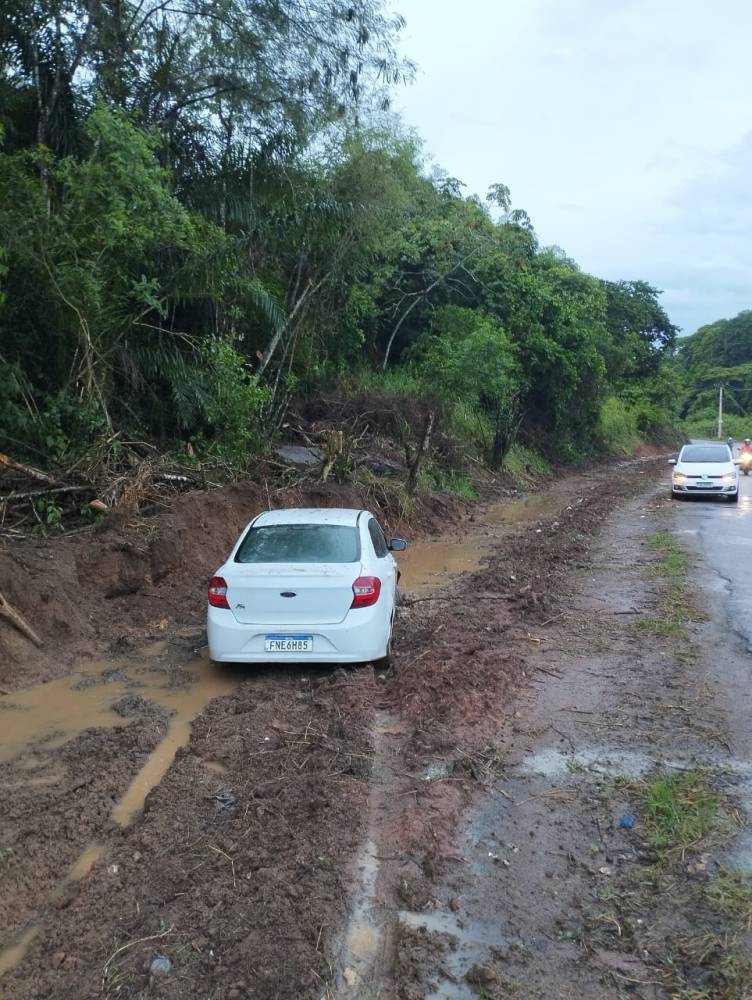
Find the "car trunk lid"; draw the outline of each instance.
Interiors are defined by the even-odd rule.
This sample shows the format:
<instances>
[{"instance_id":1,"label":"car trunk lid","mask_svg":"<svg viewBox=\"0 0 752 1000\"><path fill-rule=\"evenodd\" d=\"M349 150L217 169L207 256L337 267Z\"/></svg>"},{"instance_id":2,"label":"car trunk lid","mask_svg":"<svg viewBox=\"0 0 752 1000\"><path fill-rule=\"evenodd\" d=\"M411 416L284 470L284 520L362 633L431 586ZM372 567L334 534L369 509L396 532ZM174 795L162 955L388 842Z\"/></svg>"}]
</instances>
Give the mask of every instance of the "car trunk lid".
<instances>
[{"instance_id":1,"label":"car trunk lid","mask_svg":"<svg viewBox=\"0 0 752 1000\"><path fill-rule=\"evenodd\" d=\"M260 563L236 565L227 579L227 599L235 619L242 624L255 624L273 627L284 626L306 626L334 624L343 621L353 602L353 582L361 574L361 562L340 564L319 563L284 566Z\"/></svg>"}]
</instances>

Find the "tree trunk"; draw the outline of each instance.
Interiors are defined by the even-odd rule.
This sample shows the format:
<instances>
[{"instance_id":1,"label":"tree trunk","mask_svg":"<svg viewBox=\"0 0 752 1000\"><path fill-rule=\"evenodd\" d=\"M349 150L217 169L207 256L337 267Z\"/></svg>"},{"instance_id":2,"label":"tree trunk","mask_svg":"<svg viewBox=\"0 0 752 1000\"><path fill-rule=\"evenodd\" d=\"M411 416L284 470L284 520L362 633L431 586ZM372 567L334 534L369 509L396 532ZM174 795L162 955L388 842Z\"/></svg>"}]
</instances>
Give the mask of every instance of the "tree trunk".
<instances>
[{"instance_id":1,"label":"tree trunk","mask_svg":"<svg viewBox=\"0 0 752 1000\"><path fill-rule=\"evenodd\" d=\"M429 410L427 414L422 436L414 457L408 472L407 491L412 496L415 492L422 462L429 445L431 436L433 430L435 415L433 410Z\"/></svg>"}]
</instances>

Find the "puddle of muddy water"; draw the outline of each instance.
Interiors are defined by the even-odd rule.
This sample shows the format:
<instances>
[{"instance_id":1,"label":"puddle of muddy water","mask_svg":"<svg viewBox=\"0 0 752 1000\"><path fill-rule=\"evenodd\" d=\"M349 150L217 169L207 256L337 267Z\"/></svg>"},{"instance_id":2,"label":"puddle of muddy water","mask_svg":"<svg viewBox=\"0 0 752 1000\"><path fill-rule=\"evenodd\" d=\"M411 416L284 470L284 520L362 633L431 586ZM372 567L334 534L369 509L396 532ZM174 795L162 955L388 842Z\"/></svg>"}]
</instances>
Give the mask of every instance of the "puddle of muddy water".
<instances>
[{"instance_id":1,"label":"puddle of muddy water","mask_svg":"<svg viewBox=\"0 0 752 1000\"><path fill-rule=\"evenodd\" d=\"M118 683L102 686L74 687L80 677L76 676L53 681L13 693L11 701L3 715L0 731L0 762L8 761L20 755L30 746L43 743L45 750L57 749L88 728L112 728L127 724L127 720L120 717L111 708L112 703L127 690L125 683Z\"/></svg>"},{"instance_id":2,"label":"puddle of muddy water","mask_svg":"<svg viewBox=\"0 0 752 1000\"><path fill-rule=\"evenodd\" d=\"M376 887L379 869L375 842L369 838L359 851L357 860L358 884L344 940L342 967L344 974L339 984L338 997L358 996L357 992L352 994L350 989L358 984L358 989L369 979L377 963L379 953L383 946L383 927L376 908Z\"/></svg>"},{"instance_id":3,"label":"puddle of muddy water","mask_svg":"<svg viewBox=\"0 0 752 1000\"><path fill-rule=\"evenodd\" d=\"M71 867L66 880L68 882L76 882L80 881L88 875L98 860L103 856L105 848L103 844L93 843L85 848Z\"/></svg>"},{"instance_id":4,"label":"puddle of muddy water","mask_svg":"<svg viewBox=\"0 0 752 1000\"><path fill-rule=\"evenodd\" d=\"M507 942L499 928L493 925L467 919L445 911L418 912L400 911L398 917L400 923L414 929L422 929L432 933L450 935L454 940L452 949L447 954L442 964L451 977L451 981L446 978L426 994L426 1000L469 1000L477 996L466 983L465 976L472 967L487 960L490 949L502 947Z\"/></svg>"},{"instance_id":5,"label":"puddle of muddy water","mask_svg":"<svg viewBox=\"0 0 752 1000\"><path fill-rule=\"evenodd\" d=\"M490 508L476 524L459 539L439 540L428 540L411 545L404 553L399 553L397 557L401 575L401 585L405 590L420 593L443 586L453 577L478 570L484 559L507 526L535 520L552 512L557 508L558 502L555 498L545 495L533 495L514 501L496 505Z\"/></svg>"},{"instance_id":6,"label":"puddle of muddy water","mask_svg":"<svg viewBox=\"0 0 752 1000\"><path fill-rule=\"evenodd\" d=\"M121 727L134 723L134 717L123 717L111 707L124 695L137 693L144 702L156 704L168 713L167 730L112 811L112 819L121 826L127 826L142 808L147 794L161 781L178 751L190 738L192 721L213 698L229 693L239 684L239 678L216 668L204 657L187 662L181 669L186 682L177 687L164 686L165 674L142 663L128 661L117 665L117 680L101 684L101 677L113 671L113 663L92 664L76 675L14 693L12 702L4 713L0 730L0 763L24 755L18 764L23 771L49 769L46 774L35 775L26 782L42 787L55 784L62 779L57 760L49 751L59 748L88 729ZM51 899L59 899L71 884L85 879L106 851L104 844L92 843L83 850L52 894ZM11 945L0 951L0 976L17 966L42 928L42 922L29 926ZM164 652L167 644L152 645L144 653L152 658ZM207 767L217 772L223 770L220 762L204 761ZM26 754L33 747L34 753Z\"/></svg>"},{"instance_id":7,"label":"puddle of muddy water","mask_svg":"<svg viewBox=\"0 0 752 1000\"><path fill-rule=\"evenodd\" d=\"M183 665L181 673L186 683L177 687L165 686L163 671L150 669L148 663L127 661L117 664L117 680L104 684L99 682L103 675L113 673L113 663L93 663L79 674L16 692L3 715L0 731L0 762L13 760L33 748L34 754L20 762L22 767L52 769L46 774L36 775L30 780L41 787L59 781L55 759L47 752L59 748L88 729L121 727L131 724L135 719L118 714L112 707L126 695L135 695L165 710L169 715L166 732L113 810L112 817L120 825L126 825L142 807L147 793L161 781L179 749L189 741L192 721L213 698L231 692L238 684L238 678L213 666L205 656ZM141 653L145 660L165 652L167 643L153 643Z\"/></svg>"},{"instance_id":8,"label":"puddle of muddy water","mask_svg":"<svg viewBox=\"0 0 752 1000\"><path fill-rule=\"evenodd\" d=\"M192 721L214 698L232 692L239 682L237 677L221 672L209 662L208 658L203 658L197 666L185 668L193 674L193 682L189 687L176 689L149 689L148 696L160 705L173 713L168 723L167 733L151 753L125 793L111 812L113 820L122 826L127 825L141 809L149 792L159 784L173 761L178 750L187 744L190 737Z\"/></svg>"},{"instance_id":9,"label":"puddle of muddy water","mask_svg":"<svg viewBox=\"0 0 752 1000\"><path fill-rule=\"evenodd\" d=\"M0 951L0 977L14 968L21 962L36 937L41 929L39 925L35 924L27 928L21 935L14 944Z\"/></svg>"},{"instance_id":10,"label":"puddle of muddy water","mask_svg":"<svg viewBox=\"0 0 752 1000\"><path fill-rule=\"evenodd\" d=\"M566 753L554 747L543 747L523 760L522 771L551 778L564 776L568 773L574 774L579 770L587 770L603 775L615 777L640 777L656 765L656 759L648 754L602 747L580 748L574 753Z\"/></svg>"}]
</instances>

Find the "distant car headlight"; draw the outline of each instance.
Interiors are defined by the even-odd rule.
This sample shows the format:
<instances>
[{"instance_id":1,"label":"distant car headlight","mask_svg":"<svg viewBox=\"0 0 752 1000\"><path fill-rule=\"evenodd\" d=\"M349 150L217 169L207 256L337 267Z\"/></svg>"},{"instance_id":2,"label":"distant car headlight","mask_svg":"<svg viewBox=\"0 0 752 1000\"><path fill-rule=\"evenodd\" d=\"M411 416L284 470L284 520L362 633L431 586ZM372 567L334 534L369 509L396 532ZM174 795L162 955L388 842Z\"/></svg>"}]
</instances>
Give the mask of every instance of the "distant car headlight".
<instances>
[{"instance_id":1,"label":"distant car headlight","mask_svg":"<svg viewBox=\"0 0 752 1000\"><path fill-rule=\"evenodd\" d=\"M734 482L736 478L736 474L726 474L722 476L722 481L728 483Z\"/></svg>"},{"instance_id":2,"label":"distant car headlight","mask_svg":"<svg viewBox=\"0 0 752 1000\"><path fill-rule=\"evenodd\" d=\"M684 482L686 478L686 474L679 472L673 472L673 478L674 482L679 483Z\"/></svg>"}]
</instances>

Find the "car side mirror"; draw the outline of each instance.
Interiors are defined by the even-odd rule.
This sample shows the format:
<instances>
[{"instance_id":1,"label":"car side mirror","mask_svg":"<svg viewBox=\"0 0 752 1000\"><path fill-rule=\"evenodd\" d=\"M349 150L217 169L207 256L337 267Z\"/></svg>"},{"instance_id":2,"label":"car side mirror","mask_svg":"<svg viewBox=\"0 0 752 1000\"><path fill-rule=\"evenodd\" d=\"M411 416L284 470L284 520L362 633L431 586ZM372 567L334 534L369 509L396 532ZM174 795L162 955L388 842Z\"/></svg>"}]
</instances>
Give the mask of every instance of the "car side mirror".
<instances>
[{"instance_id":1,"label":"car side mirror","mask_svg":"<svg viewBox=\"0 0 752 1000\"><path fill-rule=\"evenodd\" d=\"M675 459L670 459L668 463L669 465L674 466L677 464L677 460Z\"/></svg>"},{"instance_id":2,"label":"car side mirror","mask_svg":"<svg viewBox=\"0 0 752 1000\"><path fill-rule=\"evenodd\" d=\"M734 465L739 466L742 464L741 459L734 459L732 460Z\"/></svg>"},{"instance_id":3,"label":"car side mirror","mask_svg":"<svg viewBox=\"0 0 752 1000\"><path fill-rule=\"evenodd\" d=\"M396 552L400 552L406 550L407 546L407 540L400 538L391 538L388 547L390 551Z\"/></svg>"}]
</instances>

